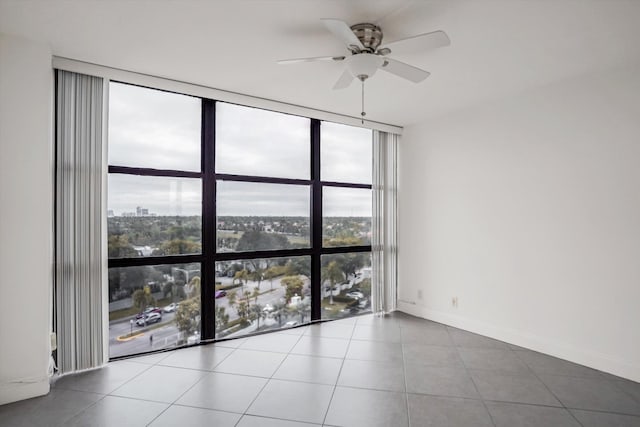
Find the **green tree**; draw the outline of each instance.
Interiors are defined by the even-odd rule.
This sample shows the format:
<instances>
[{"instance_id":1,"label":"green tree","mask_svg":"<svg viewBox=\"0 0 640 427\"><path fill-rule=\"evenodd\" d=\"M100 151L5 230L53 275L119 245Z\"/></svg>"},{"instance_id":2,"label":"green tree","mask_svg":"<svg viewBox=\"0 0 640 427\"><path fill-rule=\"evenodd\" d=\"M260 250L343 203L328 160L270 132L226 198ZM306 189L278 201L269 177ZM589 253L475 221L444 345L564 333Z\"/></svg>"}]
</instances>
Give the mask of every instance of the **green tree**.
<instances>
[{"instance_id":1,"label":"green tree","mask_svg":"<svg viewBox=\"0 0 640 427\"><path fill-rule=\"evenodd\" d=\"M281 285L285 287L285 299L289 302L294 295L302 295L302 291L304 284L303 280L298 276L286 276L281 279Z\"/></svg>"},{"instance_id":2,"label":"green tree","mask_svg":"<svg viewBox=\"0 0 640 427\"><path fill-rule=\"evenodd\" d=\"M249 272L245 269L238 271L235 273L233 282L234 284L237 280L241 283L243 287L243 292L246 285L246 284L249 279Z\"/></svg>"},{"instance_id":3,"label":"green tree","mask_svg":"<svg viewBox=\"0 0 640 427\"><path fill-rule=\"evenodd\" d=\"M180 303L175 316L175 320L179 331L182 332L185 338L199 331L200 305L200 298L191 298Z\"/></svg>"},{"instance_id":4,"label":"green tree","mask_svg":"<svg viewBox=\"0 0 640 427\"><path fill-rule=\"evenodd\" d=\"M137 257L138 253L129 242L129 236L122 234L118 235L110 235L108 238L108 254L109 258L128 257Z\"/></svg>"},{"instance_id":5,"label":"green tree","mask_svg":"<svg viewBox=\"0 0 640 427\"><path fill-rule=\"evenodd\" d=\"M265 270L263 276L265 280L269 280L270 282L270 287L272 291L273 289L273 279L274 279L280 275L278 270L279 266L272 266Z\"/></svg>"},{"instance_id":6,"label":"green tree","mask_svg":"<svg viewBox=\"0 0 640 427\"><path fill-rule=\"evenodd\" d=\"M132 295L133 306L137 308L141 314L145 308L150 305L155 305L155 300L151 293L151 290L149 286L145 286L141 289L137 289Z\"/></svg>"},{"instance_id":7,"label":"green tree","mask_svg":"<svg viewBox=\"0 0 640 427\"><path fill-rule=\"evenodd\" d=\"M201 253L201 244L190 240L182 239L174 239L168 241L161 244L159 248L153 251L153 255L171 255L188 254Z\"/></svg>"},{"instance_id":8,"label":"green tree","mask_svg":"<svg viewBox=\"0 0 640 427\"><path fill-rule=\"evenodd\" d=\"M215 315L216 331L220 331L224 330L227 326L229 321L229 316L226 312L226 308L225 307L216 305L215 310Z\"/></svg>"},{"instance_id":9,"label":"green tree","mask_svg":"<svg viewBox=\"0 0 640 427\"><path fill-rule=\"evenodd\" d=\"M245 231L241 238L240 238L236 247L236 251L246 251L269 250L290 248L290 243L286 236L280 234L266 233L255 230Z\"/></svg>"},{"instance_id":10,"label":"green tree","mask_svg":"<svg viewBox=\"0 0 640 427\"><path fill-rule=\"evenodd\" d=\"M337 283L341 283L344 279L344 274L339 264L335 261L331 261L324 270L323 275L324 279L329 281L331 285L330 292L330 299L329 304L333 305L333 289Z\"/></svg>"}]
</instances>

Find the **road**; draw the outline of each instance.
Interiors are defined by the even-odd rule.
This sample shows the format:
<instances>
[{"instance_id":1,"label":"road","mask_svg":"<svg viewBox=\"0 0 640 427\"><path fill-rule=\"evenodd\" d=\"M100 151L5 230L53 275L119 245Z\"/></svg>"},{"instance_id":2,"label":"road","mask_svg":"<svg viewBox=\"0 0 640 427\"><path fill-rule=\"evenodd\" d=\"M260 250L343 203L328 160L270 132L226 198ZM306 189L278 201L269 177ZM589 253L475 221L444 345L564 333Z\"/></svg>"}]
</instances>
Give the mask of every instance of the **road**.
<instances>
[{"instance_id":1,"label":"road","mask_svg":"<svg viewBox=\"0 0 640 427\"><path fill-rule=\"evenodd\" d=\"M110 323L109 334L110 357L115 357L139 353L172 346L179 340L180 334L174 322L175 313L164 313L161 322L164 326L157 328L157 324L151 325L152 329L136 326L134 316ZM268 304L274 305L285 301L285 289L280 283L280 279L273 279L273 286L270 281L261 281L259 286L261 294L258 298L258 304L264 306ZM236 310L230 307L227 297L216 299L216 306L225 307L230 322L238 318ZM133 332L140 331L140 336L127 341L118 341L117 337L129 334L132 328ZM254 288L258 286L258 282L248 281L243 289L253 292ZM256 329L256 324L242 330L242 334L249 333ZM275 324L275 320L265 319L260 323L264 325ZM216 278L224 284L231 283L232 279L228 278ZM303 292L309 288L309 280L305 278ZM235 289L239 296L242 292L242 286ZM289 319L282 318L283 325ZM130 320L134 320L133 328L131 327ZM251 304L255 304L255 299L251 298ZM148 338L153 334L153 342Z\"/></svg>"}]
</instances>

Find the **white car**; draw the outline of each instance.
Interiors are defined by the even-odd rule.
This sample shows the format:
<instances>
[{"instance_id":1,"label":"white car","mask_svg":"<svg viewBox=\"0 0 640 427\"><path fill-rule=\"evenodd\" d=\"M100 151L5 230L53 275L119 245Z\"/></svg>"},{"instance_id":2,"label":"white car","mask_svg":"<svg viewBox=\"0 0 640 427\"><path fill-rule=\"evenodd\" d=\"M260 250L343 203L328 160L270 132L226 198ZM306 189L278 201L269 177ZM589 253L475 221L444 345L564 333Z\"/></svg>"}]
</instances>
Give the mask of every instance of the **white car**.
<instances>
[{"instance_id":1,"label":"white car","mask_svg":"<svg viewBox=\"0 0 640 427\"><path fill-rule=\"evenodd\" d=\"M139 326L143 326L148 325L154 323L160 322L162 318L161 314L156 312L152 312L137 320L136 323Z\"/></svg>"},{"instance_id":2,"label":"white car","mask_svg":"<svg viewBox=\"0 0 640 427\"><path fill-rule=\"evenodd\" d=\"M354 291L347 293L346 296L352 298L356 299L360 299L364 298L364 294L360 292L356 291Z\"/></svg>"},{"instance_id":3,"label":"white car","mask_svg":"<svg viewBox=\"0 0 640 427\"><path fill-rule=\"evenodd\" d=\"M180 304L175 303L171 303L163 308L164 313L168 313L176 311L179 305Z\"/></svg>"},{"instance_id":4,"label":"white car","mask_svg":"<svg viewBox=\"0 0 640 427\"><path fill-rule=\"evenodd\" d=\"M289 328L298 325L298 321L292 320L294 321L289 321L284 324L283 327L285 328Z\"/></svg>"}]
</instances>

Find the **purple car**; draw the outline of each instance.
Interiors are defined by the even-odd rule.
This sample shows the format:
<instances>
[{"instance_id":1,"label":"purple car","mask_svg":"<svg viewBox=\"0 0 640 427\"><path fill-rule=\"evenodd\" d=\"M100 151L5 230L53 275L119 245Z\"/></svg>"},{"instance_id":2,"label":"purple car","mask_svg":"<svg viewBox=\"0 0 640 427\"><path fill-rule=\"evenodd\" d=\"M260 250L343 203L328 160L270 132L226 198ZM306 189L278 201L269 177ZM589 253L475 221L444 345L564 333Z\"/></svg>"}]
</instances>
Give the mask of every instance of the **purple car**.
<instances>
[{"instance_id":1,"label":"purple car","mask_svg":"<svg viewBox=\"0 0 640 427\"><path fill-rule=\"evenodd\" d=\"M219 290L215 292L215 299L221 298L226 296L227 294L225 290Z\"/></svg>"}]
</instances>

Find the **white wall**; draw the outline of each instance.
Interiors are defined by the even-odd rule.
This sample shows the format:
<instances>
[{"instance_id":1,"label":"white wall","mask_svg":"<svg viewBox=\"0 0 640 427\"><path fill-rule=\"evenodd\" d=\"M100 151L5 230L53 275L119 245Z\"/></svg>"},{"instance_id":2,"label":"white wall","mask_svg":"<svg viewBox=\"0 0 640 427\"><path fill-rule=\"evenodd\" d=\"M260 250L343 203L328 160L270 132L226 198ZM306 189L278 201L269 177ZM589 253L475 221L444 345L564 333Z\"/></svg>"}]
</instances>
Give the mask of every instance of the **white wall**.
<instances>
[{"instance_id":1,"label":"white wall","mask_svg":"<svg viewBox=\"0 0 640 427\"><path fill-rule=\"evenodd\" d=\"M50 390L47 373L49 357L50 303L52 276L53 181L52 154L53 74L51 66L51 54L48 48L20 39L0 34L0 404L44 394Z\"/></svg>"},{"instance_id":2,"label":"white wall","mask_svg":"<svg viewBox=\"0 0 640 427\"><path fill-rule=\"evenodd\" d=\"M400 145L399 190L399 307L403 311L466 329L640 381L640 65L565 81L498 102L473 108L406 128ZM452 307L451 298L459 297L458 309Z\"/></svg>"}]
</instances>

